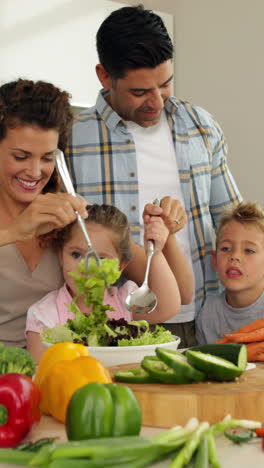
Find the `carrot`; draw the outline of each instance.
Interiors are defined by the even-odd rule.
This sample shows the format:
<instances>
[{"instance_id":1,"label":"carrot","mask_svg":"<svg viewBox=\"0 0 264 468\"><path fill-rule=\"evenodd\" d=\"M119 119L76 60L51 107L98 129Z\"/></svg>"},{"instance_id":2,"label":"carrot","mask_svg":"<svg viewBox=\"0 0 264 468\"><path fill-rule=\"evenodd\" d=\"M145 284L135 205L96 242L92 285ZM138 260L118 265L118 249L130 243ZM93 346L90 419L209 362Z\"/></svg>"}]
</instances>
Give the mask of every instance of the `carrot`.
<instances>
[{"instance_id":1,"label":"carrot","mask_svg":"<svg viewBox=\"0 0 264 468\"><path fill-rule=\"evenodd\" d=\"M264 326L263 328L259 328L254 330L254 331L249 332L241 333L236 332L232 334L226 334L225 336L228 340L230 342L240 343L244 343L259 342L264 341Z\"/></svg>"},{"instance_id":2,"label":"carrot","mask_svg":"<svg viewBox=\"0 0 264 468\"><path fill-rule=\"evenodd\" d=\"M217 344L222 343L228 343L228 339L225 337L221 339L216 342Z\"/></svg>"},{"instance_id":3,"label":"carrot","mask_svg":"<svg viewBox=\"0 0 264 468\"><path fill-rule=\"evenodd\" d=\"M264 360L264 341L260 342L255 342L247 344L247 347L248 361Z\"/></svg>"},{"instance_id":4,"label":"carrot","mask_svg":"<svg viewBox=\"0 0 264 468\"><path fill-rule=\"evenodd\" d=\"M258 354L257 358L256 356L256 361L264 361L264 353L260 354Z\"/></svg>"},{"instance_id":5,"label":"carrot","mask_svg":"<svg viewBox=\"0 0 264 468\"><path fill-rule=\"evenodd\" d=\"M254 331L261 328L264 328L264 318L262 318L250 323L243 327L239 329L232 333L246 333Z\"/></svg>"}]
</instances>

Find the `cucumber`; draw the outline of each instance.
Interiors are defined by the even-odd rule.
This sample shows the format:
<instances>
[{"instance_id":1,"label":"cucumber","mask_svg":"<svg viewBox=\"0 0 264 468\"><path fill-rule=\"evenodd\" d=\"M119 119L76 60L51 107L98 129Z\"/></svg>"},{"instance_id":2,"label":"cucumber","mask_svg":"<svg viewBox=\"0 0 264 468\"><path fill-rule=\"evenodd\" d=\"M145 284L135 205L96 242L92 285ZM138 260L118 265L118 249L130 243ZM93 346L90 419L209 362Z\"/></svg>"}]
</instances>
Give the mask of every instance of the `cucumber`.
<instances>
[{"instance_id":1,"label":"cucumber","mask_svg":"<svg viewBox=\"0 0 264 468\"><path fill-rule=\"evenodd\" d=\"M180 375L190 379L197 382L204 381L206 377L205 373L199 370L188 363L187 358L181 353L174 351L158 347L155 351L159 359L169 366L171 368Z\"/></svg>"},{"instance_id":2,"label":"cucumber","mask_svg":"<svg viewBox=\"0 0 264 468\"><path fill-rule=\"evenodd\" d=\"M181 374L176 372L168 366L156 356L147 356L142 360L141 365L144 370L149 373L152 378L157 380L162 383L173 384L187 384L193 382L189 378L184 376Z\"/></svg>"},{"instance_id":3,"label":"cucumber","mask_svg":"<svg viewBox=\"0 0 264 468\"><path fill-rule=\"evenodd\" d=\"M247 349L245 344L231 343L221 343L217 344L206 344L192 347L190 351L199 351L223 358L230 361L244 371L247 365Z\"/></svg>"},{"instance_id":4,"label":"cucumber","mask_svg":"<svg viewBox=\"0 0 264 468\"><path fill-rule=\"evenodd\" d=\"M186 351L186 356L189 363L198 369L206 373L209 379L212 379L220 381L229 381L233 380L238 377L242 374L243 370L235 365L231 362L227 360L217 356L201 352L202 351L192 351L191 349Z\"/></svg>"}]
</instances>

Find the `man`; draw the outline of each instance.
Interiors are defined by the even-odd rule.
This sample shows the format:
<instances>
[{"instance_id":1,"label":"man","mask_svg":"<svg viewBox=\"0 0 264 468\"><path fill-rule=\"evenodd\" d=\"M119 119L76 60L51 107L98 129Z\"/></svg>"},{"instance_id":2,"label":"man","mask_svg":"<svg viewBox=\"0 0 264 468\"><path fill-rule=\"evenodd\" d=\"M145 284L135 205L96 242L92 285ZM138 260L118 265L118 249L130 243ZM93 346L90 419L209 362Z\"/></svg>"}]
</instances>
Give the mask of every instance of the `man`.
<instances>
[{"instance_id":1,"label":"man","mask_svg":"<svg viewBox=\"0 0 264 468\"><path fill-rule=\"evenodd\" d=\"M226 208L241 201L241 197L227 166L225 141L220 127L206 111L181 100L171 97L173 45L161 18L150 10L146 10L141 6L122 8L111 13L102 24L97 33L97 47L100 63L95 67L98 77L104 89L99 93L95 106L81 113L73 127L68 152L68 159L76 190L91 202L113 203L128 215L133 237L136 242L141 242L142 222L140 215L145 204L157 198L163 199L167 195L179 200L187 212L189 223L176 234L178 240L186 256L192 264L196 286L195 298L191 304L182 307L181 313L165 325L182 338L182 347L194 344L194 315L200 308L207 292L217 292L219 287L216 275L212 270L210 257L214 236L214 231L221 215ZM181 219L176 219L176 224L181 223Z\"/></svg>"}]
</instances>

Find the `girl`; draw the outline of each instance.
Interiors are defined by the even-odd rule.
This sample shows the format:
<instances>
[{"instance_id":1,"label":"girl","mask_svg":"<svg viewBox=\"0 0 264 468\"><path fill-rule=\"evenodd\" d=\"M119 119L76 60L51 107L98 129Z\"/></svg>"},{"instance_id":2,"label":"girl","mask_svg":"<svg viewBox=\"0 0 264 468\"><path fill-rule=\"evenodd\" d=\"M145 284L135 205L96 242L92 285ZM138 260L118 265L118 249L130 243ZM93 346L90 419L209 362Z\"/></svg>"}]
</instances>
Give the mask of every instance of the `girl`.
<instances>
[{"instance_id":1,"label":"girl","mask_svg":"<svg viewBox=\"0 0 264 468\"><path fill-rule=\"evenodd\" d=\"M87 245L78 224L75 222L58 232L53 242L57 249L65 283L63 287L50 293L29 308L27 316L26 332L28 349L36 360L39 360L44 349L40 336L41 330L46 327L52 327L59 323L65 323L72 315L67 306L71 302L77 291L73 279L67 274L75 269L80 260L85 257ZM112 289L112 295L105 291L104 303L113 307L115 311L108 311L109 319L117 319L124 318L128 321L133 319L135 320L144 319L152 323L164 322L179 312L181 301L178 285L176 279L165 258L162 251L168 239L169 232L161 218L156 216L145 216L145 242L149 239L153 239L155 243L155 254L152 259L150 271L150 287L158 297L158 304L155 310L150 314L133 315L125 307L125 300L128 294L135 290L137 286L134 282L128 281L118 289L115 285ZM131 256L130 248L131 244L127 217L114 206L106 205L92 205L89 209L86 222L93 246L101 258L118 258L120 263L120 270L124 269L130 260ZM89 312L83 302L79 302L78 306L82 312Z\"/></svg>"}]
</instances>

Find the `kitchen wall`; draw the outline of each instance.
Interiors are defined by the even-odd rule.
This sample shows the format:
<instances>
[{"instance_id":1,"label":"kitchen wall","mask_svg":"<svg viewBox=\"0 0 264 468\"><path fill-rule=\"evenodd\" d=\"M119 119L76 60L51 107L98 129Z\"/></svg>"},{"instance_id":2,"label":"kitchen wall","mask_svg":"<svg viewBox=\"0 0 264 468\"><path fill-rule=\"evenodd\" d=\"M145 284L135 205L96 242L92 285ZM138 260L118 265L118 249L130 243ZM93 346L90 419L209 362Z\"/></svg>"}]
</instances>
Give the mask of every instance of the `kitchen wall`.
<instances>
[{"instance_id":1,"label":"kitchen wall","mask_svg":"<svg viewBox=\"0 0 264 468\"><path fill-rule=\"evenodd\" d=\"M96 47L96 33L103 20L109 15L111 11L123 6L121 3L102 0L49 0L43 2L32 0L0 0L0 83L23 77L50 81L64 89L68 90L72 95L72 101L75 106L82 106L86 107L94 104L98 91L101 86L95 72L95 66L98 62ZM161 13L169 31L173 36L173 18L171 14Z\"/></svg>"},{"instance_id":2,"label":"kitchen wall","mask_svg":"<svg viewBox=\"0 0 264 468\"><path fill-rule=\"evenodd\" d=\"M146 7L165 11L174 15L175 71L176 96L189 100L205 108L215 115L223 128L229 146L229 165L245 199L258 200L264 205L264 152L263 148L264 122L264 60L263 56L264 34L263 20L264 16L264 0L141 0ZM119 0L124 4L137 3L127 0Z\"/></svg>"}]
</instances>

